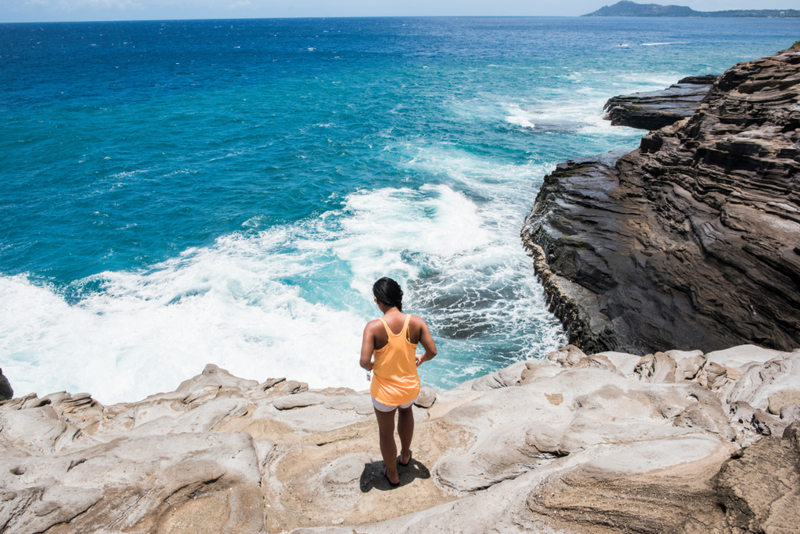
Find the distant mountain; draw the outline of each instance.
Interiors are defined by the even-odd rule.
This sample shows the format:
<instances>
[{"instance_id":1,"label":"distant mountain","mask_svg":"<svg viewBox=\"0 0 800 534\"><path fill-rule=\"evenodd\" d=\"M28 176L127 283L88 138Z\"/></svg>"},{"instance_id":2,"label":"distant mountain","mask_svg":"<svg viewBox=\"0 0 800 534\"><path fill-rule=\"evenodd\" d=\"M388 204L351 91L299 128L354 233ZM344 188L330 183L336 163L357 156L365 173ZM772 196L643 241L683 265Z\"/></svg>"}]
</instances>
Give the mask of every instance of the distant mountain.
<instances>
[{"instance_id":1,"label":"distant mountain","mask_svg":"<svg viewBox=\"0 0 800 534\"><path fill-rule=\"evenodd\" d=\"M595 12L583 15L601 17L606 16L629 17L766 17L780 18L791 17L800 17L800 10L793 9L779 10L733 10L710 12L704 12L696 11L689 7L672 5L664 6L656 4L639 4L627 0L623 0L611 6L605 6Z\"/></svg>"}]
</instances>

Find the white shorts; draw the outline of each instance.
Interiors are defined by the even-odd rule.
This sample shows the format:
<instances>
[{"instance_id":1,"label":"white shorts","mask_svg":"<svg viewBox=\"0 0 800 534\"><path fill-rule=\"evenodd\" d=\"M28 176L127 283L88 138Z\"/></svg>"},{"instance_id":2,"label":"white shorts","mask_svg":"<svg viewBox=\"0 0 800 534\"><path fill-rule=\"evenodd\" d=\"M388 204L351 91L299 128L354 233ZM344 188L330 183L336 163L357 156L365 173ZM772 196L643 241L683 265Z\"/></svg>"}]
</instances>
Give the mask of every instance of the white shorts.
<instances>
[{"instance_id":1,"label":"white shorts","mask_svg":"<svg viewBox=\"0 0 800 534\"><path fill-rule=\"evenodd\" d=\"M398 406L389 406L381 403L371 396L373 406L377 410L383 412L391 412L397 408L406 409L412 406L416 399L413 400Z\"/></svg>"}]
</instances>

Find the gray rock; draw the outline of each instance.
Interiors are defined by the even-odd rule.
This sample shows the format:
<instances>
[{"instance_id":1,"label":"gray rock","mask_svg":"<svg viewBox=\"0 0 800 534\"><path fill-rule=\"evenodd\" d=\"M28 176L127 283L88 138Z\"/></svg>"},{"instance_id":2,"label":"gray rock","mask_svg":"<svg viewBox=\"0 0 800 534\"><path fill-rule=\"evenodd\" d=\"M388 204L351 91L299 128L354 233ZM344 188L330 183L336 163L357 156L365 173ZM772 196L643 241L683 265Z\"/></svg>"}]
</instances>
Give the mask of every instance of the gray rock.
<instances>
[{"instance_id":1,"label":"gray rock","mask_svg":"<svg viewBox=\"0 0 800 534\"><path fill-rule=\"evenodd\" d=\"M281 392L292 395L308 391L309 388L307 383L290 380L281 384L278 388Z\"/></svg>"},{"instance_id":2,"label":"gray rock","mask_svg":"<svg viewBox=\"0 0 800 534\"><path fill-rule=\"evenodd\" d=\"M279 378L270 378L264 382L260 383L257 387L262 391L270 389L277 385L282 383L286 381L287 378L281 377Z\"/></svg>"},{"instance_id":3,"label":"gray rock","mask_svg":"<svg viewBox=\"0 0 800 534\"><path fill-rule=\"evenodd\" d=\"M549 353L547 357L550 361L557 363L562 366L566 367L570 367L577 364L580 360L586 356L584 352L574 345L568 345L555 351Z\"/></svg>"},{"instance_id":4,"label":"gray rock","mask_svg":"<svg viewBox=\"0 0 800 534\"><path fill-rule=\"evenodd\" d=\"M179 392L188 392L193 391L211 386L214 387L248 389L258 385L258 381L242 379L237 377L213 364L207 364L201 374L180 384L176 391Z\"/></svg>"},{"instance_id":5,"label":"gray rock","mask_svg":"<svg viewBox=\"0 0 800 534\"><path fill-rule=\"evenodd\" d=\"M0 368L0 401L4 400L13 399L13 390L7 378L3 374Z\"/></svg>"},{"instance_id":6,"label":"gray rock","mask_svg":"<svg viewBox=\"0 0 800 534\"><path fill-rule=\"evenodd\" d=\"M776 436L781 436L788 425L788 422L766 412L758 410L754 413L752 420L752 424L756 432L762 435L767 436L775 435Z\"/></svg>"},{"instance_id":7,"label":"gray rock","mask_svg":"<svg viewBox=\"0 0 800 534\"><path fill-rule=\"evenodd\" d=\"M674 383L676 373L677 365L674 359L662 352L658 352L655 354L649 354L641 358L634 370L634 374L638 375L641 380L653 383Z\"/></svg>"},{"instance_id":8,"label":"gray rock","mask_svg":"<svg viewBox=\"0 0 800 534\"><path fill-rule=\"evenodd\" d=\"M780 416L781 420L787 423L787 425L800 421L800 405L796 405L794 406L785 406L781 409Z\"/></svg>"},{"instance_id":9,"label":"gray rock","mask_svg":"<svg viewBox=\"0 0 800 534\"><path fill-rule=\"evenodd\" d=\"M259 488L260 477L257 456L250 435L240 434L186 434L118 439L106 444L67 454L26 457L3 457L0 476L3 498L0 507L0 520L5 532L26 533L43 532L58 525L69 525L69 532L96 532L123 531L202 532L265 533L263 506Z\"/></svg>"},{"instance_id":10,"label":"gray rock","mask_svg":"<svg viewBox=\"0 0 800 534\"><path fill-rule=\"evenodd\" d=\"M471 389L477 391L482 391L499 388L516 386L520 383L522 373L526 367L524 362L517 363L493 373L488 374L471 381Z\"/></svg>"},{"instance_id":11,"label":"gray rock","mask_svg":"<svg viewBox=\"0 0 800 534\"><path fill-rule=\"evenodd\" d=\"M617 371L616 367L609 358L603 355L592 355L581 358L579 362L573 366L574 369L593 368L605 370L614 373L618 372Z\"/></svg>"},{"instance_id":12,"label":"gray rock","mask_svg":"<svg viewBox=\"0 0 800 534\"><path fill-rule=\"evenodd\" d=\"M301 408L321 404L326 402L327 398L323 395L317 393L307 392L302 392L295 394L289 395L277 398L273 403L274 407L279 410L288 410L296 408Z\"/></svg>"},{"instance_id":13,"label":"gray rock","mask_svg":"<svg viewBox=\"0 0 800 534\"><path fill-rule=\"evenodd\" d=\"M422 408L428 408L432 407L435 402L437 397L437 393L435 389L427 386L423 386L420 391L419 395L413 404Z\"/></svg>"}]
</instances>

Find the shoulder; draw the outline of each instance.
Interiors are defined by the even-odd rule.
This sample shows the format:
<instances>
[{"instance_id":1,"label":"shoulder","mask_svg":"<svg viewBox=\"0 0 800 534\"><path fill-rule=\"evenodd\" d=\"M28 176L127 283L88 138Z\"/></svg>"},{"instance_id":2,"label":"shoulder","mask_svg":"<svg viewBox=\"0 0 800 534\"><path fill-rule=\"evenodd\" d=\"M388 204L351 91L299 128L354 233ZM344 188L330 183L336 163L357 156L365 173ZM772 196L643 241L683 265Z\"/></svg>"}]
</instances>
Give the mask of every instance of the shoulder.
<instances>
[{"instance_id":1,"label":"shoulder","mask_svg":"<svg viewBox=\"0 0 800 534\"><path fill-rule=\"evenodd\" d=\"M365 327L365 332L371 332L378 329L382 330L383 328L382 322L378 319L374 319L374 320L368 322Z\"/></svg>"},{"instance_id":2,"label":"shoulder","mask_svg":"<svg viewBox=\"0 0 800 534\"><path fill-rule=\"evenodd\" d=\"M427 325L423 319L419 316L410 314L410 317L409 324L419 328L427 327Z\"/></svg>"}]
</instances>

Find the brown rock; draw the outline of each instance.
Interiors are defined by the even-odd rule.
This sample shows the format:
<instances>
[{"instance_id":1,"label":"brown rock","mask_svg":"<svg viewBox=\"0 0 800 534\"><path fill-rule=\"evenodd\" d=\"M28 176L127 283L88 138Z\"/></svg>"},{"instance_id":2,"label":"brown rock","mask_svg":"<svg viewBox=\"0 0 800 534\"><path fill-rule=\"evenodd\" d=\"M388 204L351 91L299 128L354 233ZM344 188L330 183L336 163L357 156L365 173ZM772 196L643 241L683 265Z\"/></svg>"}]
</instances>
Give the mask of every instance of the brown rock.
<instances>
[{"instance_id":1,"label":"brown rock","mask_svg":"<svg viewBox=\"0 0 800 534\"><path fill-rule=\"evenodd\" d=\"M800 390L781 390L769 397L769 403L768 412L774 415L780 415L782 408L796 405L800 405Z\"/></svg>"},{"instance_id":2,"label":"brown rock","mask_svg":"<svg viewBox=\"0 0 800 534\"><path fill-rule=\"evenodd\" d=\"M794 532L800 524L800 455L799 424L795 423L786 429L783 438L776 436L766 437L745 449L723 465L715 481L716 490L725 513L727 526L735 532L759 532L780 534Z\"/></svg>"},{"instance_id":3,"label":"brown rock","mask_svg":"<svg viewBox=\"0 0 800 534\"><path fill-rule=\"evenodd\" d=\"M639 149L618 159L608 156L570 160L545 178L535 205L522 230L523 241L534 257L534 268L542 280L551 307L570 332L570 340L587 351L617 350L641 354L665 347L708 352L735 344L750 343L786 351L800 346L800 246L800 192L795 183L800 171L800 50L740 64L728 70L712 88L693 116L644 136Z\"/></svg>"},{"instance_id":4,"label":"brown rock","mask_svg":"<svg viewBox=\"0 0 800 534\"><path fill-rule=\"evenodd\" d=\"M629 95L614 97L608 100L604 107L607 119L611 121L612 125L651 130L656 130L692 115L719 76L713 75L706 75L683 78L677 83L664 90L648 92L640 92Z\"/></svg>"}]
</instances>

